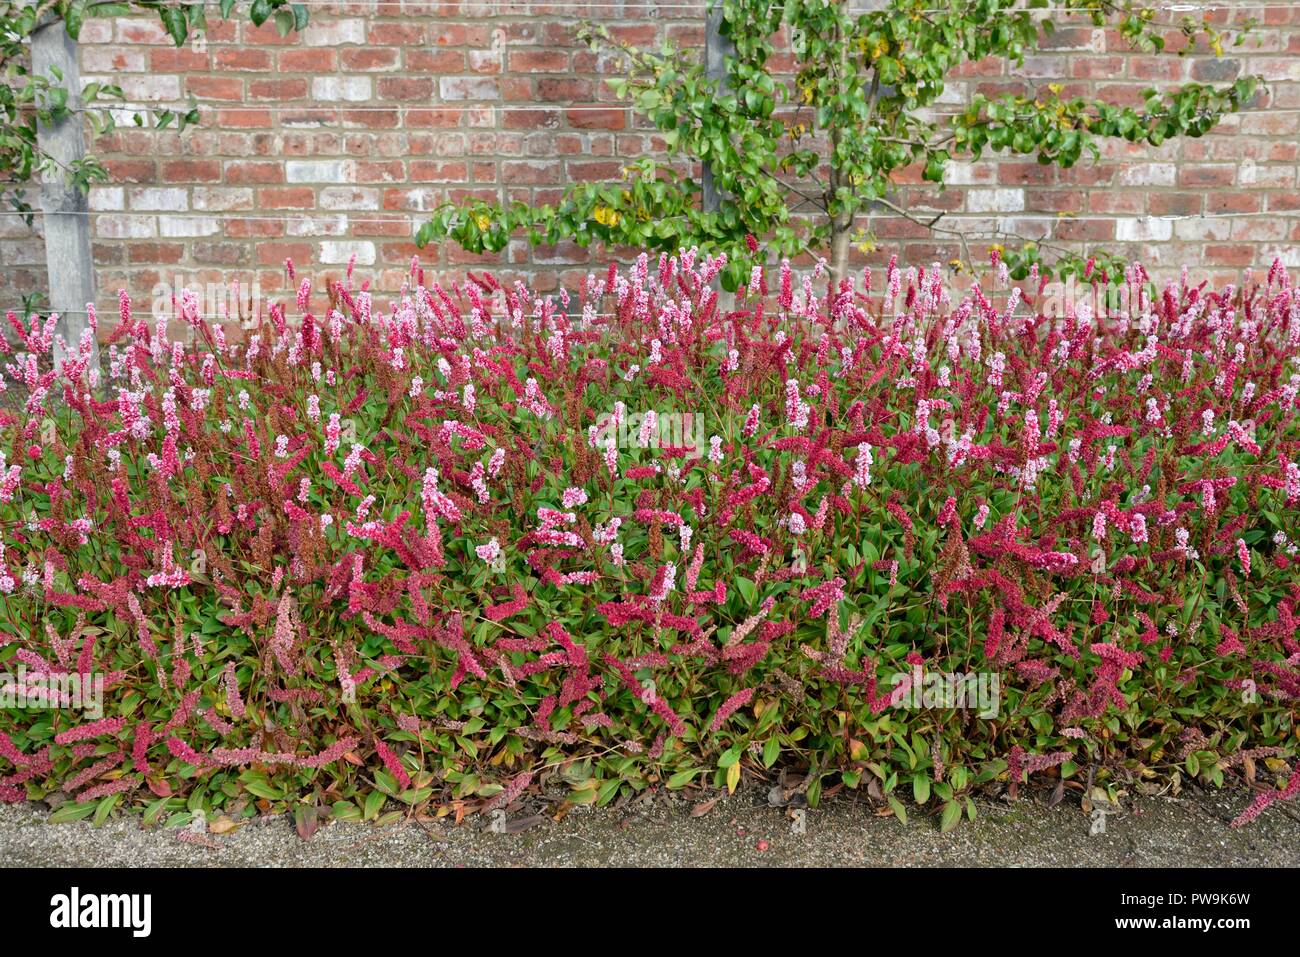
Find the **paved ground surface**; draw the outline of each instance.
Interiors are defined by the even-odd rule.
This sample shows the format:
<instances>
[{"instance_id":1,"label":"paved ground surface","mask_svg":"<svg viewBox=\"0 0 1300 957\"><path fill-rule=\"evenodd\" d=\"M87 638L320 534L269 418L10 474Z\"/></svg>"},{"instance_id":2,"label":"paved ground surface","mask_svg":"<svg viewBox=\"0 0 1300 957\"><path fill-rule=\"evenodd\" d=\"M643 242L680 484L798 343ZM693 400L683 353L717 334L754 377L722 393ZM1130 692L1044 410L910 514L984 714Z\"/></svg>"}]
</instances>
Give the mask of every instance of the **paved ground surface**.
<instances>
[{"instance_id":1,"label":"paved ground surface","mask_svg":"<svg viewBox=\"0 0 1300 957\"><path fill-rule=\"evenodd\" d=\"M545 817L518 833L491 833L483 820L470 819L458 827L445 821L377 826L338 823L325 825L307 842L300 840L286 817L248 824L228 834L205 836L203 845L179 840L176 830L142 829L137 819L115 819L98 829L86 822L46 825L47 812L32 806L0 805L0 863L7 866L768 866L1000 865L1005 866L1300 866L1300 816L1295 808L1274 806L1247 828L1229 829L1226 824L1249 802L1244 792L1137 799L1106 819L1106 833L1090 837L1088 816L1067 802L1050 809L1040 800L981 805L978 820L941 835L936 820L913 814L906 825L851 800L833 800L805 816L806 832L798 835L788 812L767 806L762 793L748 792L720 801L704 816L690 817L689 805L649 805L628 812L579 808L557 822Z\"/></svg>"}]
</instances>

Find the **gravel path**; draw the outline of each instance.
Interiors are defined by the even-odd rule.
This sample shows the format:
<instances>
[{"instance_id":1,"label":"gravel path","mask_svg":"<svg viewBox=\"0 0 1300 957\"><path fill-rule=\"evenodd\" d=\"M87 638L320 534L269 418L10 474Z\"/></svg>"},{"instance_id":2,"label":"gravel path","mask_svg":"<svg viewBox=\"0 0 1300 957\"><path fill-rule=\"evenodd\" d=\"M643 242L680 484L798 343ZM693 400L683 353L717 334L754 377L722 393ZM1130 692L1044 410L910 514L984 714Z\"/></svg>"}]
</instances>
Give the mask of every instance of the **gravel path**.
<instances>
[{"instance_id":1,"label":"gravel path","mask_svg":"<svg viewBox=\"0 0 1300 957\"><path fill-rule=\"evenodd\" d=\"M386 826L336 823L323 826L309 842L300 840L286 817L251 823L223 835L206 834L201 844L181 840L176 830L142 829L137 819L117 818L97 829L85 821L47 826L45 811L34 806L0 805L0 859L6 866L431 866L792 866L986 865L1023 866L1300 866L1300 818L1292 808L1273 807L1247 828L1231 830L1226 825L1249 801L1243 792L1137 799L1107 819L1105 834L1089 836L1089 819L1076 805L1051 808L1036 800L981 805L978 820L941 835L936 820L913 814L906 825L849 800L833 800L806 815L803 835L785 811L767 807L760 793L746 792L718 802L707 815L691 818L687 805L652 805L621 811L578 808L557 822L543 817L517 833L493 833L476 817L456 827L447 820Z\"/></svg>"}]
</instances>

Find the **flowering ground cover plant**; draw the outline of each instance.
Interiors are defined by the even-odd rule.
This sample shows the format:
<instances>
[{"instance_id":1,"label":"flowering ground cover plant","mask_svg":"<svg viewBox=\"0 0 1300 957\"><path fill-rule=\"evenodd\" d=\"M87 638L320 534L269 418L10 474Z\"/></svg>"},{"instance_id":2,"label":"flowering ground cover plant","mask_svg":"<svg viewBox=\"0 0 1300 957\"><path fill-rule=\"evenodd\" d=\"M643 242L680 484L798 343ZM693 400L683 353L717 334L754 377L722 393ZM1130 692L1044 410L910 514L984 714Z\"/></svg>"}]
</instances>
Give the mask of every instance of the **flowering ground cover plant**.
<instances>
[{"instance_id":1,"label":"flowering ground cover plant","mask_svg":"<svg viewBox=\"0 0 1300 957\"><path fill-rule=\"evenodd\" d=\"M1054 318L1037 277L1014 289L996 255L986 283L954 302L938 268L865 274L825 301L821 276L757 271L732 310L720 308L713 282L726 263L686 252L588 278L575 303L473 275L457 290L426 283L418 265L390 307L349 278L320 290L302 278L294 317L278 304L240 341L185 294L176 305L184 338L141 318L123 293L103 372L89 366L87 341L52 364L54 321L8 319L18 339L3 362L7 386L27 394L23 414L6 413L0 434L4 710L0 711L0 798L64 797L58 819L139 807L152 822L291 809L307 831L321 818L370 819L408 812L461 814L507 807L531 789L564 789L567 804L612 803L652 787L736 787L743 776L796 770L809 803L831 790L856 789L904 816L903 797L939 809L945 828L974 813L974 793L1064 782L1116 790L1243 777L1260 791L1244 820L1296 789L1300 503L1300 298L1281 265L1240 289L1152 283L1138 264L1123 277L1128 307L1117 317L1070 305Z\"/></svg>"}]
</instances>

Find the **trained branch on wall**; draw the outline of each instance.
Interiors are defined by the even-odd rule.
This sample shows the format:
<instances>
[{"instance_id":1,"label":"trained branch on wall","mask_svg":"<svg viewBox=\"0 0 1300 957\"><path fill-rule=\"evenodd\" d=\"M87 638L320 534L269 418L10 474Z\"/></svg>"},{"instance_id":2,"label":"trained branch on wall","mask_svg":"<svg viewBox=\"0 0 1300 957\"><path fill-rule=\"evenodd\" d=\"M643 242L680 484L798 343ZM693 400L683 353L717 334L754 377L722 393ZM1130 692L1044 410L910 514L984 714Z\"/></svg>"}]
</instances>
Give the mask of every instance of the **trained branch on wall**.
<instances>
[{"instance_id":1,"label":"trained branch on wall","mask_svg":"<svg viewBox=\"0 0 1300 957\"><path fill-rule=\"evenodd\" d=\"M1255 97L1260 80L1245 76L1221 87L1191 82L1171 91L1147 90L1137 107L1067 94L1057 83L1027 95L973 96L956 115L935 117L931 111L945 91L947 79L962 64L999 56L1018 66L1055 31L1051 14L1083 15L1096 26L1111 26L1134 51L1164 54L1169 31L1179 36L1178 56L1201 50L1218 57L1228 44L1241 44L1252 23L1231 34L1188 15L1173 24L1159 21L1157 8L1126 0L950 0L945 10L931 0L892 0L879 10L855 13L841 0L714 0L721 13L721 31L735 45L721 77L669 43L654 52L619 43L602 27L584 27L579 36L596 50L620 54L624 70L608 84L659 130L668 152L667 163L647 157L629 163L620 182L574 183L556 205L501 204L475 200L441 206L416 234L420 245L448 236L471 252L498 251L517 233L540 245L567 239L674 251L685 244L729 254L723 285L731 290L746 281L753 264L750 236L761 239L765 249L789 257L809 250L829 257L832 291L844 277L852 245L870 249L875 238L860 227L866 213L883 210L900 171L916 165L925 181L943 185L953 159L978 160L989 151L1035 156L1040 163L1070 167L1085 154L1099 156L1098 139L1114 138L1156 146L1176 136L1200 136ZM1003 253L1018 278L1037 262L1044 274L1053 274L1040 245ZM706 164L720 196L716 208L703 201L695 164ZM1080 274L1087 268L1079 256L1054 261L1058 275ZM778 33L786 37L794 68L775 62ZM971 266L965 247L955 269Z\"/></svg>"}]
</instances>

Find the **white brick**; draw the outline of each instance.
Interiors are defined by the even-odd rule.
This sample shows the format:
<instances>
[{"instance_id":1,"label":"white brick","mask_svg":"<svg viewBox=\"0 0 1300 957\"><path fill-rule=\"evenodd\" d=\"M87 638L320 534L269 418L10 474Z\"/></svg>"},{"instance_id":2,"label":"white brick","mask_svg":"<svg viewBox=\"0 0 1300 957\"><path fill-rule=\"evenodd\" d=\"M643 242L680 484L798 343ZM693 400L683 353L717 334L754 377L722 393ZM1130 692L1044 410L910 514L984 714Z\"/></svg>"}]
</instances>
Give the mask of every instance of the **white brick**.
<instances>
[{"instance_id":1,"label":"white brick","mask_svg":"<svg viewBox=\"0 0 1300 957\"><path fill-rule=\"evenodd\" d=\"M176 238L210 236L220 232L220 222L217 218L208 216L168 216L164 215L159 217L160 235L164 237Z\"/></svg>"},{"instance_id":2,"label":"white brick","mask_svg":"<svg viewBox=\"0 0 1300 957\"><path fill-rule=\"evenodd\" d=\"M362 187L333 186L320 189L319 197L319 207L326 210L378 210L380 205L379 189Z\"/></svg>"},{"instance_id":3,"label":"white brick","mask_svg":"<svg viewBox=\"0 0 1300 957\"><path fill-rule=\"evenodd\" d=\"M481 73L502 73L502 62L504 55L503 50L490 49L488 50L470 50L467 57L468 65L471 70Z\"/></svg>"},{"instance_id":4,"label":"white brick","mask_svg":"<svg viewBox=\"0 0 1300 957\"><path fill-rule=\"evenodd\" d=\"M1261 251L1259 263L1270 265L1275 258L1281 260L1284 266L1290 269L1300 268L1300 245L1293 244L1276 247L1267 247Z\"/></svg>"},{"instance_id":5,"label":"white brick","mask_svg":"<svg viewBox=\"0 0 1300 957\"><path fill-rule=\"evenodd\" d=\"M362 265L372 265L375 261L376 253L374 243L369 241L337 241L327 240L321 242L320 261L324 264L346 264L355 252L356 262Z\"/></svg>"},{"instance_id":6,"label":"white brick","mask_svg":"<svg viewBox=\"0 0 1300 957\"><path fill-rule=\"evenodd\" d=\"M1150 217L1119 219L1116 223L1116 241L1123 242L1166 241L1172 238L1173 230L1173 221L1158 219Z\"/></svg>"},{"instance_id":7,"label":"white brick","mask_svg":"<svg viewBox=\"0 0 1300 957\"><path fill-rule=\"evenodd\" d=\"M1067 62L1064 57L1048 55L1026 56L1022 65L1009 64L1009 73L1014 76L1020 76L1057 79L1067 77Z\"/></svg>"},{"instance_id":8,"label":"white brick","mask_svg":"<svg viewBox=\"0 0 1300 957\"><path fill-rule=\"evenodd\" d=\"M970 185L978 183L988 183L994 180L996 173L996 165L986 162L978 163L951 161L946 164L945 171L945 180L950 185Z\"/></svg>"},{"instance_id":9,"label":"white brick","mask_svg":"<svg viewBox=\"0 0 1300 957\"><path fill-rule=\"evenodd\" d=\"M249 209L253 207L253 189L244 187L199 187L195 186L192 195L192 206L194 210L217 211Z\"/></svg>"},{"instance_id":10,"label":"white brick","mask_svg":"<svg viewBox=\"0 0 1300 957\"><path fill-rule=\"evenodd\" d=\"M1296 171L1294 166L1285 165L1271 166L1259 166L1254 159L1244 159L1239 168L1238 185L1274 189L1284 189L1294 186Z\"/></svg>"},{"instance_id":11,"label":"white brick","mask_svg":"<svg viewBox=\"0 0 1300 957\"><path fill-rule=\"evenodd\" d=\"M499 92L496 80L491 77L442 77L439 81L440 94L443 100L466 100L499 99Z\"/></svg>"},{"instance_id":12,"label":"white brick","mask_svg":"<svg viewBox=\"0 0 1300 957\"><path fill-rule=\"evenodd\" d=\"M41 219L37 217L30 228L20 216L14 215L0 215L0 239L18 239L41 245Z\"/></svg>"},{"instance_id":13,"label":"white brick","mask_svg":"<svg viewBox=\"0 0 1300 957\"><path fill-rule=\"evenodd\" d=\"M1024 210L1024 190L1000 188L998 189L972 189L966 192L968 212L1015 212Z\"/></svg>"},{"instance_id":14,"label":"white brick","mask_svg":"<svg viewBox=\"0 0 1300 957\"><path fill-rule=\"evenodd\" d=\"M181 98L180 77L173 75L165 75L151 74L142 76L118 76L115 81L122 88L124 99L131 101L155 101L164 100L175 101Z\"/></svg>"},{"instance_id":15,"label":"white brick","mask_svg":"<svg viewBox=\"0 0 1300 957\"><path fill-rule=\"evenodd\" d=\"M1229 239L1231 232L1231 220L1199 217L1192 219L1174 221L1174 234L1177 239L1184 241L1223 241Z\"/></svg>"},{"instance_id":16,"label":"white brick","mask_svg":"<svg viewBox=\"0 0 1300 957\"><path fill-rule=\"evenodd\" d=\"M967 83L959 81L945 84L944 91L933 101L937 104L948 106L959 106L963 108L969 103L970 94Z\"/></svg>"},{"instance_id":17,"label":"white brick","mask_svg":"<svg viewBox=\"0 0 1300 957\"><path fill-rule=\"evenodd\" d=\"M1300 58L1292 56L1288 57L1275 57L1251 58L1247 60L1244 72L1248 74L1260 74L1265 81L1300 81Z\"/></svg>"},{"instance_id":18,"label":"white brick","mask_svg":"<svg viewBox=\"0 0 1300 957\"><path fill-rule=\"evenodd\" d=\"M1286 241L1293 222L1284 218L1262 217L1258 218L1252 217L1231 220L1232 227L1231 236L1234 240L1250 242L1267 241Z\"/></svg>"},{"instance_id":19,"label":"white brick","mask_svg":"<svg viewBox=\"0 0 1300 957\"><path fill-rule=\"evenodd\" d=\"M99 19L88 18L83 25L78 38L78 42L84 51L89 45L107 44L113 41L113 20L106 18Z\"/></svg>"},{"instance_id":20,"label":"white brick","mask_svg":"<svg viewBox=\"0 0 1300 957\"><path fill-rule=\"evenodd\" d=\"M301 35L306 45L317 47L331 47L343 44L363 44L367 41L365 22L359 19L327 21L318 22L313 18Z\"/></svg>"},{"instance_id":21,"label":"white brick","mask_svg":"<svg viewBox=\"0 0 1300 957\"><path fill-rule=\"evenodd\" d=\"M186 211L189 204L187 191L182 188L147 187L131 189L129 194L131 209L136 210Z\"/></svg>"},{"instance_id":22,"label":"white brick","mask_svg":"<svg viewBox=\"0 0 1300 957\"><path fill-rule=\"evenodd\" d=\"M81 67L89 73L144 72L146 68L145 50L117 46L107 47L85 46L83 39L81 47L82 56ZM83 88L88 81L83 78Z\"/></svg>"},{"instance_id":23,"label":"white brick","mask_svg":"<svg viewBox=\"0 0 1300 957\"><path fill-rule=\"evenodd\" d=\"M124 193L123 187L117 186L95 186L91 188L88 200L89 208L94 211L106 211L123 210L125 206Z\"/></svg>"},{"instance_id":24,"label":"white brick","mask_svg":"<svg viewBox=\"0 0 1300 957\"><path fill-rule=\"evenodd\" d=\"M291 160L285 162L285 174L287 183L347 183L355 177L355 164L348 160Z\"/></svg>"},{"instance_id":25,"label":"white brick","mask_svg":"<svg viewBox=\"0 0 1300 957\"><path fill-rule=\"evenodd\" d=\"M371 78L362 76L319 76L312 80L312 95L315 100L324 102L335 101L364 101L372 98Z\"/></svg>"},{"instance_id":26,"label":"white brick","mask_svg":"<svg viewBox=\"0 0 1300 957\"><path fill-rule=\"evenodd\" d=\"M1033 241L1043 241L1051 238L1056 225L1055 221L1039 217L1020 219L1013 217L1003 217L993 221L965 221L961 227L979 236L991 231L1009 234Z\"/></svg>"},{"instance_id":27,"label":"white brick","mask_svg":"<svg viewBox=\"0 0 1300 957\"><path fill-rule=\"evenodd\" d=\"M97 236L108 239L132 239L155 238L157 234L157 222L153 215L127 215L111 214L98 216L95 221Z\"/></svg>"},{"instance_id":28,"label":"white brick","mask_svg":"<svg viewBox=\"0 0 1300 957\"><path fill-rule=\"evenodd\" d=\"M311 238L325 236L345 236L348 231L348 219L346 215L339 214L334 216L305 215L293 216L286 221L286 232L288 236Z\"/></svg>"},{"instance_id":29,"label":"white brick","mask_svg":"<svg viewBox=\"0 0 1300 957\"><path fill-rule=\"evenodd\" d=\"M117 29L117 42L127 44L148 44L174 46L174 42L158 18L150 19L118 17L114 19ZM78 42L85 44L91 42L107 42L102 36L92 40L88 39L83 30ZM88 26L98 21L88 20Z\"/></svg>"},{"instance_id":30,"label":"white brick","mask_svg":"<svg viewBox=\"0 0 1300 957\"><path fill-rule=\"evenodd\" d=\"M1176 182L1176 166L1171 163L1139 163L1125 166L1121 171L1119 177L1119 185L1134 186L1174 186Z\"/></svg>"},{"instance_id":31,"label":"white brick","mask_svg":"<svg viewBox=\"0 0 1300 957\"><path fill-rule=\"evenodd\" d=\"M0 246L0 261L5 265L21 266L40 265L45 265L46 261L44 246L39 242L31 242L29 243L7 243Z\"/></svg>"}]
</instances>

